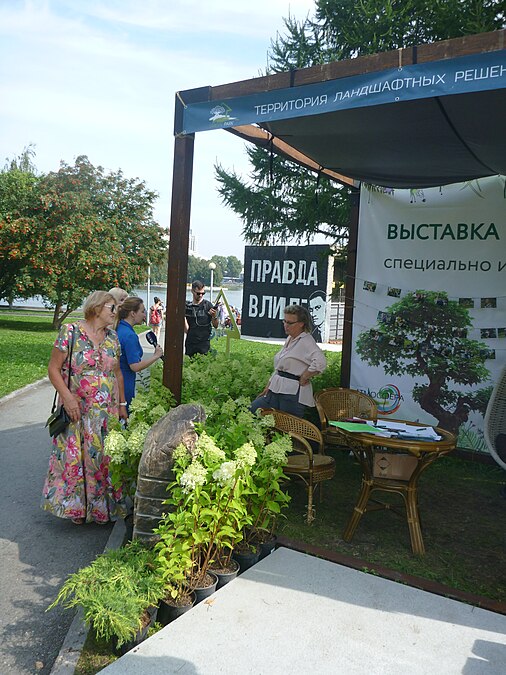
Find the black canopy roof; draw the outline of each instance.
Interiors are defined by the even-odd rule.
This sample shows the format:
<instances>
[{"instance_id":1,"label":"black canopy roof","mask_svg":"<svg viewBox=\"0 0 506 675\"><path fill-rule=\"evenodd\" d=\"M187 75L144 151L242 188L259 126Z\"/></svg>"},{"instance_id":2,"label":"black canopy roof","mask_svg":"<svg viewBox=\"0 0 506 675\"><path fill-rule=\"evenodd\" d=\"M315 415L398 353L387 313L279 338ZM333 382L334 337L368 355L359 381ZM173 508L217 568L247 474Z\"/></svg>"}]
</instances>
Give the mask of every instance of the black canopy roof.
<instances>
[{"instance_id":1,"label":"black canopy roof","mask_svg":"<svg viewBox=\"0 0 506 675\"><path fill-rule=\"evenodd\" d=\"M173 318L167 325L165 343L164 383L179 401L181 396L183 331L191 203L193 156L196 130L223 129L343 183L357 186L360 181L388 187L420 188L464 181L496 174L506 174L506 30L501 30L292 71L214 87L210 86L178 92L175 101L175 141L167 296L167 314ZM359 203L354 199L349 247L349 263L354 254ZM344 335L342 385L347 386L349 375L350 335ZM351 326L352 296L347 301L347 327Z\"/></svg>"}]
</instances>

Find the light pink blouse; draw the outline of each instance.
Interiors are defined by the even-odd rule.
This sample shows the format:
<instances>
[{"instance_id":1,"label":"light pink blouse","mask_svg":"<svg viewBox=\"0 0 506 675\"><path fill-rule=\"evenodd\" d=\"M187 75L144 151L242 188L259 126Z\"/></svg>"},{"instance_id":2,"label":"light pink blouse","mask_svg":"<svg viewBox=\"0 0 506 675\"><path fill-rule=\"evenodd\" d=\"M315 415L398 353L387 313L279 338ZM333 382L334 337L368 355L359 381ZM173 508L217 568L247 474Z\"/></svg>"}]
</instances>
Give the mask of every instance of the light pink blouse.
<instances>
[{"instance_id":1,"label":"light pink blouse","mask_svg":"<svg viewBox=\"0 0 506 675\"><path fill-rule=\"evenodd\" d=\"M277 370L299 376L307 369L311 372L323 372L328 364L324 354L315 341L311 334L305 332L294 338L288 337L283 347L274 358L275 371L270 379L268 388L274 393L291 394L299 393L298 402L308 406L314 406L313 390L311 382L301 387L298 381L285 378L277 374Z\"/></svg>"}]
</instances>

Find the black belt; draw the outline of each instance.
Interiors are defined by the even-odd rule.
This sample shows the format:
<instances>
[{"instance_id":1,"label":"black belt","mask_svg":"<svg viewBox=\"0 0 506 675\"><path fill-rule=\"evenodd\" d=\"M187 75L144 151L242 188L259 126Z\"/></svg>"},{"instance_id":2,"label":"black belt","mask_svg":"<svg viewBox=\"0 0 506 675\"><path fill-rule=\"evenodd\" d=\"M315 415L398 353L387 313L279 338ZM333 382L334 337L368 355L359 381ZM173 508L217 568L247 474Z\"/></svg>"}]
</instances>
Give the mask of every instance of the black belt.
<instances>
[{"instance_id":1,"label":"black belt","mask_svg":"<svg viewBox=\"0 0 506 675\"><path fill-rule=\"evenodd\" d=\"M298 381L300 381L300 376L295 375L284 371L277 370L277 374L282 377L288 379Z\"/></svg>"}]
</instances>

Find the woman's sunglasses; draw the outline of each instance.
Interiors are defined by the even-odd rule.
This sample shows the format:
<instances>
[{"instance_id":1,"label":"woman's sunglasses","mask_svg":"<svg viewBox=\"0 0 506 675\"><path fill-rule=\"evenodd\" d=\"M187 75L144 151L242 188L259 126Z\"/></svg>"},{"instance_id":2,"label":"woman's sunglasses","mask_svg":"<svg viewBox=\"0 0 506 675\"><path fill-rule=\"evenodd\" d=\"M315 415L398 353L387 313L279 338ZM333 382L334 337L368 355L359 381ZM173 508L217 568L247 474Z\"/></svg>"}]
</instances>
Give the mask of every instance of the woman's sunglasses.
<instances>
[{"instance_id":1,"label":"woman's sunglasses","mask_svg":"<svg viewBox=\"0 0 506 675\"><path fill-rule=\"evenodd\" d=\"M115 304L104 304L104 306L110 309L112 313L115 313L117 308Z\"/></svg>"}]
</instances>

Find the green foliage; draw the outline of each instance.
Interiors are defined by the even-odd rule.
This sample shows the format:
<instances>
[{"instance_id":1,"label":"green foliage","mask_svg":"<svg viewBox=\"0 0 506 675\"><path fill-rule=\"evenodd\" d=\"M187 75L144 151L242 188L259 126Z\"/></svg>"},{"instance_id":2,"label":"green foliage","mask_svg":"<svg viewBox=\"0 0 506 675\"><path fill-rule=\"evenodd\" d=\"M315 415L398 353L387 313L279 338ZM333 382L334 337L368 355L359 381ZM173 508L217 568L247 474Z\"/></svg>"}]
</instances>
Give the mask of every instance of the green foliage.
<instances>
[{"instance_id":1,"label":"green foliage","mask_svg":"<svg viewBox=\"0 0 506 675\"><path fill-rule=\"evenodd\" d=\"M151 426L164 416L170 408L175 405L175 400L170 391L161 384L161 368L151 367L150 387L148 391L139 391L130 404L130 413L127 427L123 429L117 419L111 419L110 430L105 440L104 447L105 452L110 458L109 471L113 487L117 491L121 490L123 494L133 498L135 494L138 472L138 468L143 449L146 436Z\"/></svg>"},{"instance_id":2,"label":"green foliage","mask_svg":"<svg viewBox=\"0 0 506 675\"><path fill-rule=\"evenodd\" d=\"M241 274L243 266L242 262L234 256L221 256L215 255L209 260L190 255L188 261L187 283L191 283L196 280L201 280L205 285L210 285L211 276L211 272L209 268L209 263L214 262L216 267L213 273L213 279L214 285L219 286L222 282L223 276L230 276L237 277Z\"/></svg>"},{"instance_id":3,"label":"green foliage","mask_svg":"<svg viewBox=\"0 0 506 675\"><path fill-rule=\"evenodd\" d=\"M503 28L506 24L503 4L497 0L376 0L317 0L314 17L309 16L299 21L290 16L284 19L285 29L271 41L267 73L282 72L424 43ZM271 159L269 149L247 148L251 169L249 181L216 163L215 172L222 201L242 219L244 237L253 244L272 244L293 237L301 242L320 232L340 244L347 235L350 189L334 185L322 175L318 188L315 174L276 156Z\"/></svg>"},{"instance_id":4,"label":"green foliage","mask_svg":"<svg viewBox=\"0 0 506 675\"><path fill-rule=\"evenodd\" d=\"M427 412L436 417L443 428L456 432L461 423L466 421L469 410L483 410L487 400L485 391L463 394L449 389L449 383L464 385L474 385L488 378L489 372L484 363L487 356L487 345L461 336L472 326L468 310L456 301L448 300L447 293L419 290L392 305L386 310L384 319L374 328L363 332L357 339L357 352L363 360L374 366L382 365L389 375L399 375L422 376L428 378L428 384L416 383L412 390L413 397Z\"/></svg>"},{"instance_id":5,"label":"green foliage","mask_svg":"<svg viewBox=\"0 0 506 675\"><path fill-rule=\"evenodd\" d=\"M245 183L236 172L226 170L219 164L215 165L215 173L218 183L218 191L224 203L240 216L243 223L243 234L250 243L260 245L282 243L287 236L292 237L298 242L307 242L317 233L332 238L339 246L347 236L350 208L347 189L337 185L322 176L318 183L314 173L276 156L271 159L265 150L257 148L248 148L247 153L252 166L251 180ZM271 166L274 180L270 178Z\"/></svg>"},{"instance_id":6,"label":"green foliage","mask_svg":"<svg viewBox=\"0 0 506 675\"><path fill-rule=\"evenodd\" d=\"M145 279L148 261L156 262L162 259L166 248L162 230L153 219L153 208L156 194L148 190L142 180L125 178L121 171L106 173L102 167L94 167L85 156L76 158L74 166L62 163L59 170L38 178L15 167L0 175L0 208L11 209L0 213L0 259L2 270L0 277L0 296L9 299L40 294L49 305L54 307L54 326L59 326L66 316L93 290L119 286L128 288Z\"/></svg>"},{"instance_id":7,"label":"green foliage","mask_svg":"<svg viewBox=\"0 0 506 675\"><path fill-rule=\"evenodd\" d=\"M162 580L156 570L156 562L154 552L144 547L138 542L133 542L123 547L100 555L90 564L69 577L60 590L56 599L48 608L49 609L61 603L65 608L82 607L85 621L92 626L97 637L109 640L115 636L118 646L130 641L141 627L141 618L148 607L158 603L164 592Z\"/></svg>"},{"instance_id":8,"label":"green foliage","mask_svg":"<svg viewBox=\"0 0 506 675\"><path fill-rule=\"evenodd\" d=\"M278 435L269 443L272 418L252 415L247 409L248 400L234 401L230 399L221 406L214 405L194 447L179 446L173 453L175 481L169 485L168 510L156 531L160 538L155 548L158 555L157 559L170 596L177 599L184 593L186 587L195 588L202 584L209 567L213 562L220 566L228 564L233 550L239 543L251 541L251 530L273 530L274 523L289 500L281 487L283 476L282 467L291 448L290 439Z\"/></svg>"},{"instance_id":9,"label":"green foliage","mask_svg":"<svg viewBox=\"0 0 506 675\"><path fill-rule=\"evenodd\" d=\"M272 372L272 359L265 356L265 352L259 351L252 348L241 354L236 352L236 347L234 343L232 354L228 357L223 353L200 355L191 358L185 357L183 370L182 403L197 402L207 405L213 401L224 401L229 398L235 399L244 396L251 401L256 397L266 384ZM273 350L274 353L279 350L279 346Z\"/></svg>"}]
</instances>

